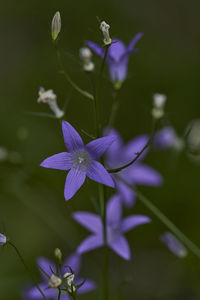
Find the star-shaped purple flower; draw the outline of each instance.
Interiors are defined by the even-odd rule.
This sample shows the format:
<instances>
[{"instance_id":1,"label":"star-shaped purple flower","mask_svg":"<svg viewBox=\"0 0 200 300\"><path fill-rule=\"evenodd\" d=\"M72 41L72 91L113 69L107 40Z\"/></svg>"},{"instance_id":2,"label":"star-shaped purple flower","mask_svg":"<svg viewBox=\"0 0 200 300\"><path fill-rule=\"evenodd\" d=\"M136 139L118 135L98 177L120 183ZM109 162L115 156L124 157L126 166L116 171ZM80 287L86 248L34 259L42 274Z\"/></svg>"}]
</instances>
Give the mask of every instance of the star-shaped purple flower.
<instances>
[{"instance_id":1,"label":"star-shaped purple flower","mask_svg":"<svg viewBox=\"0 0 200 300\"><path fill-rule=\"evenodd\" d=\"M122 139L119 134L116 130L112 129L108 134L112 136L115 136L115 140L106 153L106 163L109 168L117 168L127 164L133 160L137 153L141 151L147 143L148 139L148 135L141 135L128 142L125 146ZM144 158L148 150L145 150L144 152L135 163L117 173L120 176L128 183L134 186L139 185L154 186L158 186L162 184L163 180L161 175L156 171L152 168L141 162ZM112 175L114 180L116 184L116 188L122 197L124 203L127 207L131 207L134 203L136 197L135 193L113 174Z\"/></svg>"},{"instance_id":2,"label":"star-shaped purple flower","mask_svg":"<svg viewBox=\"0 0 200 300\"><path fill-rule=\"evenodd\" d=\"M131 256L129 244L124 236L125 233L134 228L140 225L151 222L150 218L142 215L132 215L122 219L122 204L121 199L119 195L115 195L110 198L107 204L106 209L106 221L107 243L110 248L120 256L126 260L130 260ZM103 226L101 218L98 215L86 212L77 212L73 214L73 218L79 223L93 233L81 243L76 251L80 254L84 253L104 245Z\"/></svg>"},{"instance_id":3,"label":"star-shaped purple flower","mask_svg":"<svg viewBox=\"0 0 200 300\"><path fill-rule=\"evenodd\" d=\"M108 50L107 59L106 61L108 65L111 80L116 84L122 83L126 78L127 74L128 65L129 57L132 52L136 51L135 46L135 45L138 41L143 35L143 33L137 33L130 42L128 46L125 45L121 40L117 39L113 39L113 41ZM98 55L102 58L104 57L105 52L105 48L102 47L93 42L89 41L86 41L87 45Z\"/></svg>"},{"instance_id":4,"label":"star-shaped purple flower","mask_svg":"<svg viewBox=\"0 0 200 300\"><path fill-rule=\"evenodd\" d=\"M67 176L64 191L65 199L68 200L74 196L74 195L83 184L86 178L86 176L95 181L102 184L106 185L110 187L114 187L114 183L112 177L106 170L102 164L97 161L104 153L112 143L114 140L114 136L104 137L100 138L92 141L85 146L80 136L76 130L67 122L63 120L62 126L64 141L66 147L69 152L64 152L56 154L44 160L41 164L42 167L67 171L70 170Z\"/></svg>"},{"instance_id":5,"label":"star-shaped purple flower","mask_svg":"<svg viewBox=\"0 0 200 300\"><path fill-rule=\"evenodd\" d=\"M52 272L56 273L56 264L45 258L41 257L37 259L38 268L39 266L41 275L43 280L43 282L39 284L39 286L42 291L49 300L57 300L58 298L58 289L54 289L49 287L49 279L44 273L48 274L51 278ZM73 254L68 257L68 258L64 260L61 266L61 277L62 277L68 272L69 272L68 266L71 267L72 271L74 272L75 278L75 285L81 284L84 280L85 279L77 278L80 270L81 258L81 256L77 254ZM35 286L31 287L32 288L26 289L23 293L23 299L26 300L43 300L43 296L41 294ZM85 293L91 291L96 288L96 284L92 281L87 279L83 285L78 289L78 293ZM66 292L62 292L60 300L70 300L70 298L67 294ZM43 273L41 269L44 271Z\"/></svg>"}]
</instances>

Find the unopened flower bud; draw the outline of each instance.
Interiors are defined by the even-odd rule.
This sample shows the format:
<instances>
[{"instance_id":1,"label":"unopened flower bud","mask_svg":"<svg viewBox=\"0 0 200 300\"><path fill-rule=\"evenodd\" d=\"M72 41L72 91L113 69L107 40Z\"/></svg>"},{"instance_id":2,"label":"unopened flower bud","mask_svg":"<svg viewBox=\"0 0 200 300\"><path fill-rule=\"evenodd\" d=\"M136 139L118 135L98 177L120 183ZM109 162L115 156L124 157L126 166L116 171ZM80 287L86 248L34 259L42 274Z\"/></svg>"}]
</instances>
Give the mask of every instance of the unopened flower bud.
<instances>
[{"instance_id":1,"label":"unopened flower bud","mask_svg":"<svg viewBox=\"0 0 200 300\"><path fill-rule=\"evenodd\" d=\"M104 21L102 21L100 25L100 30L102 31L104 38L104 44L107 45L111 44L112 40L110 37L109 31L110 27L111 26Z\"/></svg>"},{"instance_id":2,"label":"unopened flower bud","mask_svg":"<svg viewBox=\"0 0 200 300\"><path fill-rule=\"evenodd\" d=\"M45 91L45 90L42 86L39 91L39 94L38 103L41 103L48 104L50 108L53 112L56 118L62 118L64 115L64 111L61 110L58 106L57 101L57 97L53 91L54 90L49 90Z\"/></svg>"},{"instance_id":3,"label":"unopened flower bud","mask_svg":"<svg viewBox=\"0 0 200 300\"><path fill-rule=\"evenodd\" d=\"M57 276L53 274L52 275L49 281L49 286L54 289L58 288L62 283L61 277L60 279L58 276Z\"/></svg>"},{"instance_id":4,"label":"unopened flower bud","mask_svg":"<svg viewBox=\"0 0 200 300\"><path fill-rule=\"evenodd\" d=\"M68 273L65 273L63 277L65 280L65 282L67 286L68 292L71 293L76 291L76 288L74 280L75 277L73 273L72 273L66 272Z\"/></svg>"},{"instance_id":5,"label":"unopened flower bud","mask_svg":"<svg viewBox=\"0 0 200 300\"><path fill-rule=\"evenodd\" d=\"M7 240L6 236L0 233L0 246L4 245L5 243L6 245Z\"/></svg>"},{"instance_id":6,"label":"unopened flower bud","mask_svg":"<svg viewBox=\"0 0 200 300\"><path fill-rule=\"evenodd\" d=\"M167 99L166 95L163 94L159 94L157 93L153 95L153 105L152 114L155 119L159 119L163 117L164 113L164 109L165 103Z\"/></svg>"},{"instance_id":7,"label":"unopened flower bud","mask_svg":"<svg viewBox=\"0 0 200 300\"><path fill-rule=\"evenodd\" d=\"M51 28L51 32L53 41L56 41L61 30L61 19L60 12L56 12L52 20Z\"/></svg>"},{"instance_id":8,"label":"unopened flower bud","mask_svg":"<svg viewBox=\"0 0 200 300\"><path fill-rule=\"evenodd\" d=\"M54 254L59 263L63 262L62 261L62 253L60 249L58 248L56 248L54 252Z\"/></svg>"},{"instance_id":9,"label":"unopened flower bud","mask_svg":"<svg viewBox=\"0 0 200 300\"><path fill-rule=\"evenodd\" d=\"M81 59L83 63L83 67L84 71L93 71L94 69L94 63L91 61L92 57L92 53L90 49L86 47L82 47L84 48L80 48L79 55L80 55L80 59Z\"/></svg>"}]
</instances>

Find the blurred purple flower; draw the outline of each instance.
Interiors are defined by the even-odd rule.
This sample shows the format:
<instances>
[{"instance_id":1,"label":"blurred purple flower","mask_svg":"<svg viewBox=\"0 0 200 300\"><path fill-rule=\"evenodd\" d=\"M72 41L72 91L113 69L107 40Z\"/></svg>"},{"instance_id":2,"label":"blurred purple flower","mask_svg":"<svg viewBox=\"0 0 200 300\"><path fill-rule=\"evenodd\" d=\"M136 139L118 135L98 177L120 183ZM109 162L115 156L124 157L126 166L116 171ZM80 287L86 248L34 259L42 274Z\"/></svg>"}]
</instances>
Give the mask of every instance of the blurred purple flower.
<instances>
[{"instance_id":1,"label":"blurred purple flower","mask_svg":"<svg viewBox=\"0 0 200 300\"><path fill-rule=\"evenodd\" d=\"M169 232L166 232L160 236L160 239L163 244L173 253L180 258L184 258L187 254L187 250L184 246L173 234Z\"/></svg>"},{"instance_id":2,"label":"blurred purple flower","mask_svg":"<svg viewBox=\"0 0 200 300\"><path fill-rule=\"evenodd\" d=\"M115 136L115 140L110 147L106 152L106 161L107 167L112 168L117 168L122 166L128 163L133 160L137 153L141 151L146 144L148 140L148 135L142 135L138 136L129 142L125 146L122 139L116 130L113 129L109 131L109 136ZM158 186L162 184L163 180L162 176L158 172L140 161L144 158L148 150L146 149L136 162L130 166L117 173L120 176L128 183L134 186L139 185L154 186ZM125 206L130 207L134 204L136 196L132 189L131 189L115 176L113 172L112 177L116 184L116 187L122 198ZM105 130L105 136L107 131Z\"/></svg>"},{"instance_id":3,"label":"blurred purple flower","mask_svg":"<svg viewBox=\"0 0 200 300\"><path fill-rule=\"evenodd\" d=\"M7 240L6 236L0 233L0 246L4 245L5 243L6 245Z\"/></svg>"},{"instance_id":4,"label":"blurred purple flower","mask_svg":"<svg viewBox=\"0 0 200 300\"><path fill-rule=\"evenodd\" d=\"M46 258L40 257L37 261L38 267L41 268L40 271L43 281L43 282L39 284L40 289L42 290L46 297L50 300L57 300L58 298L58 289L49 288L49 279L44 273L48 274L51 278L52 272L56 273L56 264ZM67 271L69 272L67 266L70 266L75 275L75 285L77 285L83 282L83 279L79 278L77 279L78 274L80 269L81 259L80 255L76 254L72 254L62 263L61 268L61 276L62 278ZM29 289L25 290L23 294L23 298L26 300L43 300L43 296L41 294L35 286L34 286ZM86 280L84 284L78 289L78 293L85 293L91 291L96 288L96 284L92 281L90 280ZM70 298L67 294L66 292L62 292L60 300L70 300ZM41 271L43 270L44 272Z\"/></svg>"},{"instance_id":5,"label":"blurred purple flower","mask_svg":"<svg viewBox=\"0 0 200 300\"><path fill-rule=\"evenodd\" d=\"M114 140L114 136L104 137L100 138L92 141L85 146L80 136L76 130L67 122L63 120L62 126L64 141L66 147L69 152L64 152L56 154L44 160L41 164L42 167L67 171L70 170L67 176L64 191L65 199L68 200L74 196L74 195L83 184L85 180L86 176L95 181L108 186L114 187L114 183L112 178L110 174L105 169L102 164L97 161L104 153L112 143Z\"/></svg>"},{"instance_id":6,"label":"blurred purple flower","mask_svg":"<svg viewBox=\"0 0 200 300\"><path fill-rule=\"evenodd\" d=\"M125 233L134 228L140 225L145 224L151 222L150 218L142 215L132 215L122 219L122 204L121 199L119 195L115 195L110 198L107 204L106 211L106 223L107 243L109 247L120 256L126 260L130 260L131 256L129 244L124 236ZM98 215L86 212L77 212L73 214L73 218L79 223L93 233L81 243L76 251L80 254L84 253L104 245L103 226L101 218Z\"/></svg>"},{"instance_id":7,"label":"blurred purple flower","mask_svg":"<svg viewBox=\"0 0 200 300\"><path fill-rule=\"evenodd\" d=\"M126 79L128 66L129 57L131 53L136 51L135 46L135 45L138 41L143 35L143 33L137 33L130 42L128 46L128 48L121 40L117 39L113 39L112 43L108 50L107 59L106 61L108 65L111 80L115 83L121 83ZM89 41L86 41L87 45L98 55L102 58L104 57L105 52L105 48L102 47L93 42Z\"/></svg>"},{"instance_id":8,"label":"blurred purple flower","mask_svg":"<svg viewBox=\"0 0 200 300\"><path fill-rule=\"evenodd\" d=\"M169 126L162 129L156 133L154 138L153 143L155 147L161 150L166 150L172 148L176 141L177 137L177 136L173 128Z\"/></svg>"}]
</instances>

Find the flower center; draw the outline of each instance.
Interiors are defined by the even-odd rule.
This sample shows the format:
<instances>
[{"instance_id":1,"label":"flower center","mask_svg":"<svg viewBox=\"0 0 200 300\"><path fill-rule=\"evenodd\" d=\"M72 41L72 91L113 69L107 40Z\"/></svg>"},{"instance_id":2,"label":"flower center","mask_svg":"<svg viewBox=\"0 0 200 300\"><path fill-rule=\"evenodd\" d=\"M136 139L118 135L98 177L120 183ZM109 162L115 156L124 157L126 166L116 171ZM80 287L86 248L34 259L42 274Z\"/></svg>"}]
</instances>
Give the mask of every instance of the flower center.
<instances>
[{"instance_id":1,"label":"flower center","mask_svg":"<svg viewBox=\"0 0 200 300\"><path fill-rule=\"evenodd\" d=\"M120 236L121 232L120 227L119 229L119 224L108 224L107 229L107 238L109 242L113 242Z\"/></svg>"},{"instance_id":2,"label":"flower center","mask_svg":"<svg viewBox=\"0 0 200 300\"><path fill-rule=\"evenodd\" d=\"M91 158L89 154L86 150L83 149L83 150L73 153L72 159L73 165L76 169L77 168L82 171L85 171L88 167L91 161Z\"/></svg>"}]
</instances>

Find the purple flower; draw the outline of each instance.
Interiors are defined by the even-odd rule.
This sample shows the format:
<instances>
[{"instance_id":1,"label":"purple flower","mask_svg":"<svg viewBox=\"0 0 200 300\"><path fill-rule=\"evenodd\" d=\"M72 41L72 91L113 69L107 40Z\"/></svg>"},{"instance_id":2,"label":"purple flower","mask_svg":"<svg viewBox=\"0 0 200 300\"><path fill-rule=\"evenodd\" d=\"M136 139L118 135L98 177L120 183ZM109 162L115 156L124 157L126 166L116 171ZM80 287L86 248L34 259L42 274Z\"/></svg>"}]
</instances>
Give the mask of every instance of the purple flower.
<instances>
[{"instance_id":1,"label":"purple flower","mask_svg":"<svg viewBox=\"0 0 200 300\"><path fill-rule=\"evenodd\" d=\"M102 164L97 161L104 153L112 143L114 140L114 136L104 137L100 138L92 141L85 146L80 136L76 130L67 122L63 120L62 126L64 141L66 147L69 152L64 152L56 154L44 160L41 164L42 167L62 170L66 171L70 170L67 176L64 191L65 199L68 200L74 196L74 195L83 184L86 178L86 176L95 181L108 186L114 187L114 183L112 178L110 174L105 169Z\"/></svg>"},{"instance_id":2,"label":"purple flower","mask_svg":"<svg viewBox=\"0 0 200 300\"><path fill-rule=\"evenodd\" d=\"M166 127L157 132L155 135L153 143L155 147L161 150L166 150L172 148L176 141L177 137L177 136L173 128L169 126L167 127Z\"/></svg>"},{"instance_id":3,"label":"purple flower","mask_svg":"<svg viewBox=\"0 0 200 300\"><path fill-rule=\"evenodd\" d=\"M132 215L122 219L122 204L121 199L119 195L115 195L110 198L107 204L106 209L106 223L107 243L110 248L120 256L128 261L131 257L130 248L128 243L124 235L128 231L140 225L147 223L151 221L148 217L141 215ZM93 233L83 241L79 246L77 250L78 253L81 254L102 246L104 245L103 226L101 218L98 215L86 212L77 212L72 215L76 221Z\"/></svg>"},{"instance_id":4,"label":"purple flower","mask_svg":"<svg viewBox=\"0 0 200 300\"><path fill-rule=\"evenodd\" d=\"M119 134L116 130L112 129L108 134L112 136L115 136L115 140L107 151L106 154L106 163L109 168L117 168L122 166L132 161L138 152L140 152L146 144L148 140L148 135L142 135L138 136L129 142L124 146L123 141ZM158 186L162 184L163 180L161 175L157 171L143 163L140 161L146 156L147 150L144 151L144 152L135 163L128 167L117 173L120 176L128 183L134 186L139 185L154 186ZM136 197L135 193L113 174L112 175L114 180L116 184L116 187L122 198L124 203L127 207L131 207L134 203Z\"/></svg>"},{"instance_id":5,"label":"purple flower","mask_svg":"<svg viewBox=\"0 0 200 300\"><path fill-rule=\"evenodd\" d=\"M160 239L163 244L173 253L180 258L184 258L187 254L187 250L184 246L173 234L169 232L166 232L160 236Z\"/></svg>"},{"instance_id":6,"label":"purple flower","mask_svg":"<svg viewBox=\"0 0 200 300\"><path fill-rule=\"evenodd\" d=\"M49 277L45 276L44 272L47 274L51 277L52 275L52 271L56 273L56 264L46 258L40 257L37 261L38 267L41 268L40 271L43 281L43 282L39 284L40 289L42 290L46 297L50 300L57 300L58 296L58 289L54 289L49 287ZM67 267L67 266L71 267L71 268L75 275L75 285L77 285L83 282L83 279L79 278L77 279L78 274L80 269L81 259L80 255L76 254L72 254L62 263L61 268L61 277L63 277L69 271ZM24 300L43 300L43 296L41 294L35 286L32 287L24 291L23 296ZM86 280L84 284L78 289L78 293L85 293L91 291L96 288L96 284L94 282L90 280ZM70 300L70 298L67 294L66 292L62 292L60 300ZM44 271L43 273L42 270Z\"/></svg>"},{"instance_id":7,"label":"purple flower","mask_svg":"<svg viewBox=\"0 0 200 300\"><path fill-rule=\"evenodd\" d=\"M7 240L6 236L0 233L0 246L4 245L5 243L6 245Z\"/></svg>"},{"instance_id":8,"label":"purple flower","mask_svg":"<svg viewBox=\"0 0 200 300\"><path fill-rule=\"evenodd\" d=\"M135 46L135 45L138 41L143 35L143 33L137 33L130 42L128 46L128 48L121 40L117 39L113 39L113 43L111 45L108 50L107 59L106 61L108 65L111 80L115 83L121 83L126 79L128 66L129 57L131 53L136 51ZM105 52L105 48L103 48L95 43L90 41L86 41L87 45L98 55L102 58L104 57Z\"/></svg>"}]
</instances>

